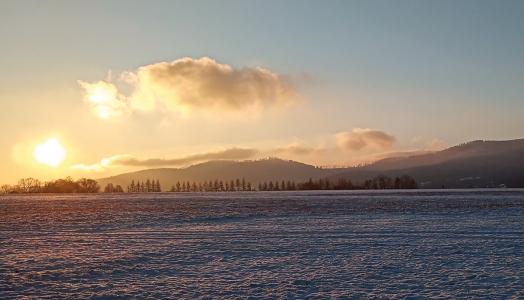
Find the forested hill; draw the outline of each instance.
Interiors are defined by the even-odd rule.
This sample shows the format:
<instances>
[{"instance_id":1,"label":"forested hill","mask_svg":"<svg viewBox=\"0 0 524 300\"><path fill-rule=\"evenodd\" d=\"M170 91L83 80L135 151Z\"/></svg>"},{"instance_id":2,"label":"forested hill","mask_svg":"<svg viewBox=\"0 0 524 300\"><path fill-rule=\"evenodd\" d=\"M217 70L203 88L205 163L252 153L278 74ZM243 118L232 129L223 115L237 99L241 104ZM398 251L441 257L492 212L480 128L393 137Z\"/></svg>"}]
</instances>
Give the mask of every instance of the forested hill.
<instances>
[{"instance_id":1,"label":"forested hill","mask_svg":"<svg viewBox=\"0 0 524 300\"><path fill-rule=\"evenodd\" d=\"M266 181L275 181L290 180L298 182L305 181L311 178L316 179L325 177L334 174L334 170L317 168L313 166L293 161L272 158L263 160L249 161L212 161L199 164L184 168L172 168L150 169L134 172L122 174L115 176L97 180L103 186L108 183L119 184L126 187L132 180L144 181L148 179L158 179L161 183L164 190L167 189L179 181L199 182L219 180L229 181L243 178L254 185Z\"/></svg>"},{"instance_id":2,"label":"forested hill","mask_svg":"<svg viewBox=\"0 0 524 300\"><path fill-rule=\"evenodd\" d=\"M270 159L251 161L212 161L195 165L185 168L173 168L151 169L122 174L98 180L102 187L109 183L127 186L133 180L144 181L148 179L158 179L161 183L164 190L169 188L178 181L200 182L218 180L226 181L243 178L254 186L261 182L268 181L292 181L301 182L311 179L328 178L332 180L343 178L358 182L382 174L392 177L406 174L414 177L422 188L465 188L506 186L511 187L524 187L524 139L504 141L474 141L456 146L440 151L405 157L391 158L384 159L363 167L335 169L324 169L294 161L275 159Z\"/></svg>"},{"instance_id":3,"label":"forested hill","mask_svg":"<svg viewBox=\"0 0 524 300\"><path fill-rule=\"evenodd\" d=\"M420 188L473 188L496 187L524 187L524 139L504 141L475 141L466 143L436 152L408 157L383 159L365 167L348 169L329 177L334 180L338 178L351 178L355 180L362 180L380 174L384 174L392 177L404 174L408 174L416 179Z\"/></svg>"}]
</instances>

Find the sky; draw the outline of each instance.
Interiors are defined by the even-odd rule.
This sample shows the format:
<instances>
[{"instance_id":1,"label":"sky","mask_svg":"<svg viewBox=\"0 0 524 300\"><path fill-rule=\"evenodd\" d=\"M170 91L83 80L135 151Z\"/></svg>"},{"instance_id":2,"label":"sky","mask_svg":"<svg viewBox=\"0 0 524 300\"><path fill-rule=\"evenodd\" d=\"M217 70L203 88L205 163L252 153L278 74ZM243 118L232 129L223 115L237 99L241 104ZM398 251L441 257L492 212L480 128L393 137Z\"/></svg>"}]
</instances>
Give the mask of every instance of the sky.
<instances>
[{"instance_id":1,"label":"sky","mask_svg":"<svg viewBox=\"0 0 524 300\"><path fill-rule=\"evenodd\" d=\"M257 159L269 156L295 160L321 166L349 166L404 152L433 151L476 139L503 140L524 137L524 1L128 1L4 1L0 2L0 139L0 183L14 183L21 177L36 177L45 180L66 176L98 178L127 171L156 167L181 167L213 159Z\"/></svg>"}]
</instances>

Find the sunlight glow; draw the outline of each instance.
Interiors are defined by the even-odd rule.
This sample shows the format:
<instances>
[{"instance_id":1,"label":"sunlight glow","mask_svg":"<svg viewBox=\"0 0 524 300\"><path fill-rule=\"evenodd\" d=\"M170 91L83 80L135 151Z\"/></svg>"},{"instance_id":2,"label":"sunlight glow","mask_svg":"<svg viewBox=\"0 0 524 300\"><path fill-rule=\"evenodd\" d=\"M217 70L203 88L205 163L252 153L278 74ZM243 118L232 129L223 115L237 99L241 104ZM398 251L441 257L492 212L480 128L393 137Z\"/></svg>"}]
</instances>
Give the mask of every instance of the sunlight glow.
<instances>
[{"instance_id":1,"label":"sunlight glow","mask_svg":"<svg viewBox=\"0 0 524 300\"><path fill-rule=\"evenodd\" d=\"M112 90L102 86L96 86L92 91L90 95L88 96L90 101L94 103L100 104L104 104L112 101L114 97L115 91Z\"/></svg>"},{"instance_id":2,"label":"sunlight glow","mask_svg":"<svg viewBox=\"0 0 524 300\"><path fill-rule=\"evenodd\" d=\"M85 89L85 100L89 105L92 110L99 118L107 120L121 115L125 113L127 108L124 96L119 94L116 86L109 82L101 81L90 83L82 81L79 81L80 86Z\"/></svg>"},{"instance_id":3,"label":"sunlight glow","mask_svg":"<svg viewBox=\"0 0 524 300\"><path fill-rule=\"evenodd\" d=\"M57 167L62 163L65 158L66 153L64 148L58 140L53 137L45 142L36 146L33 153L35 160L40 163L52 167Z\"/></svg>"}]
</instances>

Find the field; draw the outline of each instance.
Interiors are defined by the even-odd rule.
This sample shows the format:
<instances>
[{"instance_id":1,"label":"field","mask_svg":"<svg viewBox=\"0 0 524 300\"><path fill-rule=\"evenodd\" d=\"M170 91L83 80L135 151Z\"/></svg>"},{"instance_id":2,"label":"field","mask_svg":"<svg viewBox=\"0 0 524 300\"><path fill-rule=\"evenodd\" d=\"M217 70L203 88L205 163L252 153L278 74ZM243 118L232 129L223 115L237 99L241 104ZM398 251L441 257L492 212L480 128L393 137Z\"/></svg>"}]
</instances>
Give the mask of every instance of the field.
<instances>
[{"instance_id":1,"label":"field","mask_svg":"<svg viewBox=\"0 0 524 300\"><path fill-rule=\"evenodd\" d=\"M160 298L307 298L345 297L413 298L524 298L524 190L458 190L452 191L325 192L198 193L42 195L9 195L0 197L0 299L35 297L42 298L109 298L113 297Z\"/></svg>"}]
</instances>

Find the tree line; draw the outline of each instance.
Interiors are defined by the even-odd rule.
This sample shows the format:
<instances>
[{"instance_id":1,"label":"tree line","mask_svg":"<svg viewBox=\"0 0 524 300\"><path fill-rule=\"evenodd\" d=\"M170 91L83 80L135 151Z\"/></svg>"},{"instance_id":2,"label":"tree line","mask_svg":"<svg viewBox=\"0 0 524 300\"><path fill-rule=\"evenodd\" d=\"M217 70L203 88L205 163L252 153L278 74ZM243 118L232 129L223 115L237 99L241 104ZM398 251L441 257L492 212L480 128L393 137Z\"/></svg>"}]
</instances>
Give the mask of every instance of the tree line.
<instances>
[{"instance_id":1,"label":"tree line","mask_svg":"<svg viewBox=\"0 0 524 300\"><path fill-rule=\"evenodd\" d=\"M230 180L230 181L219 180L199 182L192 182L188 181L178 182L170 188L169 192L222 192L245 191L282 191L305 190L354 190L387 189L417 189L418 185L415 179L410 176L405 175L393 178L384 175L380 175L370 179L366 180L360 183L353 183L351 180L342 178L335 181L327 179L319 179L315 180L311 179L307 181L297 183L289 180L260 182L257 188L253 187L251 183L247 182L243 179Z\"/></svg>"},{"instance_id":2,"label":"tree line","mask_svg":"<svg viewBox=\"0 0 524 300\"><path fill-rule=\"evenodd\" d=\"M0 193L98 193L100 190L100 186L96 180L85 178L74 180L70 177L65 177L67 178L44 182L34 178L24 178L19 180L17 184L13 185L2 185L0 189Z\"/></svg>"},{"instance_id":3,"label":"tree line","mask_svg":"<svg viewBox=\"0 0 524 300\"><path fill-rule=\"evenodd\" d=\"M71 177L44 182L31 177L20 179L16 185L7 185L7 184L0 186L0 193L7 194L30 193L97 193L101 192L108 193L123 193L125 192L121 185L115 185L112 183L108 183L102 191L98 182L94 179L82 178L74 181ZM159 180L146 180L148 181L135 183L134 180L127 188L127 192L161 192L161 188Z\"/></svg>"},{"instance_id":4,"label":"tree line","mask_svg":"<svg viewBox=\"0 0 524 300\"><path fill-rule=\"evenodd\" d=\"M327 179L312 179L302 182L280 180L260 182L256 188L244 179L238 178L234 180L219 180L199 182L179 181L170 188L169 192L223 192L246 191L282 191L305 190L356 190L387 189L414 189L418 188L417 182L410 176L405 175L393 178L384 175L380 175L356 184L350 180L342 178L334 181ZM100 186L96 180L85 178L74 180L69 176L64 179L59 179L52 181L43 182L34 178L28 178L20 179L16 185L2 185L0 188L0 193L99 193L101 190ZM137 193L158 192L162 191L159 180L152 180L148 179L145 181L137 181L133 180L127 187L126 191L129 193L135 192ZM124 193L122 186L109 183L104 187L103 192L108 193Z\"/></svg>"},{"instance_id":5,"label":"tree line","mask_svg":"<svg viewBox=\"0 0 524 300\"><path fill-rule=\"evenodd\" d=\"M371 179L367 179L361 183L354 183L348 179L341 178L335 181L332 181L328 179L320 179L316 180L310 179L308 181L296 183L293 181L272 181L259 183L258 188L259 191L278 191L301 190L345 190L380 189L414 189L418 188L416 180L410 176L405 175L393 178L384 175L380 175Z\"/></svg>"},{"instance_id":6,"label":"tree line","mask_svg":"<svg viewBox=\"0 0 524 300\"><path fill-rule=\"evenodd\" d=\"M157 181L148 179L144 182L140 182L138 181L137 180L136 185L134 179L127 187L127 192L142 192L140 193L149 192L161 192L161 187L160 183L158 179L156 180Z\"/></svg>"},{"instance_id":7,"label":"tree line","mask_svg":"<svg viewBox=\"0 0 524 300\"><path fill-rule=\"evenodd\" d=\"M244 178L240 179L238 178L235 180L219 180L217 179L213 181L195 182L186 181L180 182L180 181L171 187L170 192L222 192L245 191L252 191L253 189L251 182L247 182Z\"/></svg>"}]
</instances>

